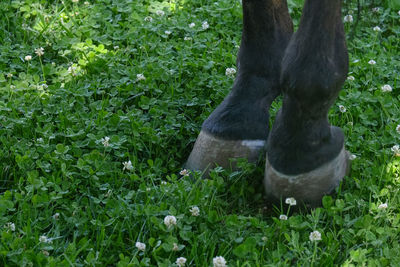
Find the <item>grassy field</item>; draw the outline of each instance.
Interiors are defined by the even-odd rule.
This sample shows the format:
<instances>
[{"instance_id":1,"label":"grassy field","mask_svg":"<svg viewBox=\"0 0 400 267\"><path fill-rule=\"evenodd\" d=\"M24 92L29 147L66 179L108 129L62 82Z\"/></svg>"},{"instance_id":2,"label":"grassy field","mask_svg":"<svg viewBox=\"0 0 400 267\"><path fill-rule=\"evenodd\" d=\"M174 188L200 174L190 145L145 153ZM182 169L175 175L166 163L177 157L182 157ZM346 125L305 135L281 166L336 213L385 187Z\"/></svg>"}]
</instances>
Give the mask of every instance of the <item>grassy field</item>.
<instances>
[{"instance_id":1,"label":"grassy field","mask_svg":"<svg viewBox=\"0 0 400 267\"><path fill-rule=\"evenodd\" d=\"M354 156L352 171L334 195L323 198L323 207L308 211L296 211L284 202L278 208L265 202L262 189L263 161L256 166L242 162L240 171L216 169L208 180L199 179L198 172L189 177L181 170L203 122L229 91L235 78L226 69L235 67L242 26L240 1L234 0L207 1L203 0L96 0L85 1L2 0L0 7L0 266L185 266L225 266L223 258L228 266L400 266L400 148L396 145L400 144L400 12L394 1L374 1L374 6L362 0L363 8L358 21L356 3L346 3L343 8L350 56L350 74L329 115L330 122L342 128L346 136L346 147ZM291 0L290 9L296 25L301 13L301 1ZM279 98L272 108L271 123L281 103ZM321 233L321 241L309 237L313 230Z\"/></svg>"}]
</instances>

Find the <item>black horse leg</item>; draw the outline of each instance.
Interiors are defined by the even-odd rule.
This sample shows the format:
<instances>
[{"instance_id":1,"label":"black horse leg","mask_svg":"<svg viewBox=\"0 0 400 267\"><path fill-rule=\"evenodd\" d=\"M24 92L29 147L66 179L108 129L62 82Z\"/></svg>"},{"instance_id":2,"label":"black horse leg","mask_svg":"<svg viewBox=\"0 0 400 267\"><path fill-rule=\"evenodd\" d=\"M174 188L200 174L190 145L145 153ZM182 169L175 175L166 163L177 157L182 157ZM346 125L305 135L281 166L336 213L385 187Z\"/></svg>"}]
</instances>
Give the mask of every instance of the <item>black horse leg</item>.
<instances>
[{"instance_id":1,"label":"black horse leg","mask_svg":"<svg viewBox=\"0 0 400 267\"><path fill-rule=\"evenodd\" d=\"M267 143L267 157L265 179L265 187L268 194L276 198L289 197L294 197L312 205L319 204L323 196L334 190L345 175L348 169L348 155L344 148L344 136L341 129L330 125L327 118L328 110L334 102L345 80L348 69L348 57L343 26L341 18L341 0L306 0L299 28L297 32L293 35L285 53L282 63L281 83L284 96L282 108L278 113Z\"/></svg>"},{"instance_id":2,"label":"black horse leg","mask_svg":"<svg viewBox=\"0 0 400 267\"><path fill-rule=\"evenodd\" d=\"M232 89L228 95L203 124L201 131L186 164L186 168L205 171L207 177L209 170L217 165L228 168L232 158L246 158L251 162L255 162L259 157L265 146L269 131L269 109L272 102L280 93L279 80L282 57L293 31L293 26L288 11L286 0L243 0L243 30L241 44L237 61L238 73Z\"/></svg>"}]
</instances>

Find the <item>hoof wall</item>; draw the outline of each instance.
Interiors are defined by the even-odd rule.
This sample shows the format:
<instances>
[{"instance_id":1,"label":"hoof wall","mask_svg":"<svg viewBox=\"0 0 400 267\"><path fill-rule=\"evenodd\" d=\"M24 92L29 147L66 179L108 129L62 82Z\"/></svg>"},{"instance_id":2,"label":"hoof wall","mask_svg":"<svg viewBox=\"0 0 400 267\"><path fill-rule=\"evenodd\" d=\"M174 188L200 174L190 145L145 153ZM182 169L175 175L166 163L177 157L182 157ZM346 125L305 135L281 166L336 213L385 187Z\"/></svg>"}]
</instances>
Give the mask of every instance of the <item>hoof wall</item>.
<instances>
[{"instance_id":1,"label":"hoof wall","mask_svg":"<svg viewBox=\"0 0 400 267\"><path fill-rule=\"evenodd\" d=\"M208 133L201 131L196 141L193 149L185 165L187 169L202 171L205 177L207 177L210 170L218 166L228 169L230 168L235 169L235 158L247 158L248 162L254 163L258 160L260 155L263 151L265 146L265 140L226 140L214 136Z\"/></svg>"},{"instance_id":2,"label":"hoof wall","mask_svg":"<svg viewBox=\"0 0 400 267\"><path fill-rule=\"evenodd\" d=\"M275 170L268 160L268 157L266 160L266 167L265 171L264 184L267 196L272 199L283 199L289 197L294 197L296 200L312 207L320 205L324 195L330 194L340 183L349 170L349 153L343 148L337 157L312 171L295 175L286 175Z\"/></svg>"}]
</instances>

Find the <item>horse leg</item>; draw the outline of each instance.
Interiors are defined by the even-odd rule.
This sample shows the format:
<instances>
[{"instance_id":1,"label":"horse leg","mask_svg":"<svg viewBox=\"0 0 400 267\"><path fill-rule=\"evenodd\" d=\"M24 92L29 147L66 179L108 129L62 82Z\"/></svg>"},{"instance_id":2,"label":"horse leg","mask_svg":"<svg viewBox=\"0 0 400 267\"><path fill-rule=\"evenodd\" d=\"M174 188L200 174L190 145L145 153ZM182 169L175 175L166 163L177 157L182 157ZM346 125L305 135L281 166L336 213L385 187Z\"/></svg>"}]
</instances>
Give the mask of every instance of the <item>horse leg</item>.
<instances>
[{"instance_id":1,"label":"horse leg","mask_svg":"<svg viewBox=\"0 0 400 267\"><path fill-rule=\"evenodd\" d=\"M277 198L293 197L307 204L318 205L324 195L333 191L346 174L349 168L348 156L344 146L344 136L341 129L330 125L327 118L328 110L337 97L346 78L348 69L348 56L345 41L344 29L341 18L341 0L306 0L304 7L299 29L292 37L288 45L282 62L281 85L284 97L282 107L278 113L267 143L267 157L264 184L268 195Z\"/></svg>"},{"instance_id":2,"label":"horse leg","mask_svg":"<svg viewBox=\"0 0 400 267\"><path fill-rule=\"evenodd\" d=\"M269 108L272 102L280 93L279 83L280 67L283 54L293 32L293 26L288 11L286 0L243 0L243 29L241 43L237 60L237 75L232 90L222 102L205 121L186 164L186 168L204 171L206 177L209 170L218 165L229 169L232 158L247 158L249 162L256 162L265 146L269 131Z\"/></svg>"}]
</instances>

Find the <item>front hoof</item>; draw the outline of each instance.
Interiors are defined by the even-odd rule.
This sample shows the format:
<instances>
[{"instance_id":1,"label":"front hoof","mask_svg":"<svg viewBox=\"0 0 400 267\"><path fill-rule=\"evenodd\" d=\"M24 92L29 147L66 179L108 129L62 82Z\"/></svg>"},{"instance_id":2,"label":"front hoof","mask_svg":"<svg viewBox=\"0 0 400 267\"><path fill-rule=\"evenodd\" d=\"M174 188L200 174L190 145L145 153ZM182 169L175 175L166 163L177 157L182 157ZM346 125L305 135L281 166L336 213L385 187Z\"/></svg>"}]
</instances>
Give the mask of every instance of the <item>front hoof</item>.
<instances>
[{"instance_id":1,"label":"front hoof","mask_svg":"<svg viewBox=\"0 0 400 267\"><path fill-rule=\"evenodd\" d=\"M266 193L268 198L278 200L293 197L298 201L312 207L320 206L323 196L332 193L335 188L338 187L344 176L348 174L350 167L349 154L343 147L338 156L332 160L313 170L312 171L295 175L287 175L277 171L266 158L266 165L264 183Z\"/></svg>"},{"instance_id":2,"label":"front hoof","mask_svg":"<svg viewBox=\"0 0 400 267\"><path fill-rule=\"evenodd\" d=\"M247 158L248 162L252 163L256 163L264 149L266 143L265 140L226 140L212 135L202 130L199 135L196 141L193 149L185 165L187 169L202 171L204 177L208 177L209 171L217 166L220 166L227 169L236 169L235 159L240 158Z\"/></svg>"}]
</instances>

